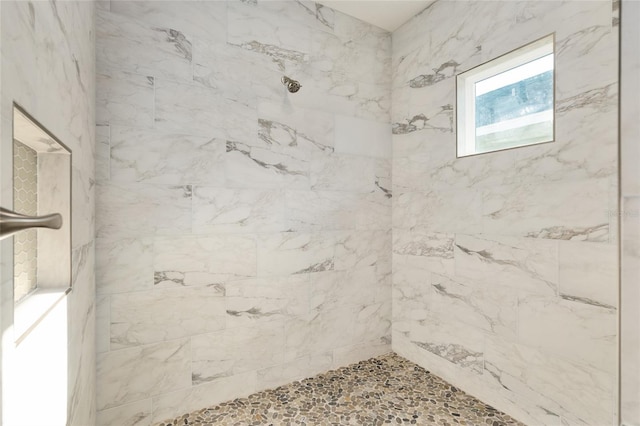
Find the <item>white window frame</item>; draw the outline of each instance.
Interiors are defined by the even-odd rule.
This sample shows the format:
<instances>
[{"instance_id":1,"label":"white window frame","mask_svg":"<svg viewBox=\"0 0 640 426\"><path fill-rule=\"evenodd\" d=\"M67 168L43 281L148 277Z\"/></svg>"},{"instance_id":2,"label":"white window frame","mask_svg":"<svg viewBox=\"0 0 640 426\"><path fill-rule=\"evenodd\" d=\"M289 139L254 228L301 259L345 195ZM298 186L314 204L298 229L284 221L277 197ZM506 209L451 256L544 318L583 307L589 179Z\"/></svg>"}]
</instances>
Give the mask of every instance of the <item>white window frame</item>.
<instances>
[{"instance_id":1,"label":"white window frame","mask_svg":"<svg viewBox=\"0 0 640 426\"><path fill-rule=\"evenodd\" d=\"M469 70L456 75L456 86L457 106L456 110L457 134L457 158L488 153L543 143L553 142L555 137L555 33L554 33L533 42ZM553 105L553 134L550 140L546 141L516 145L512 147L480 152L476 152L476 128L475 93L476 83L543 57L553 53L554 68L553 83L554 100Z\"/></svg>"}]
</instances>

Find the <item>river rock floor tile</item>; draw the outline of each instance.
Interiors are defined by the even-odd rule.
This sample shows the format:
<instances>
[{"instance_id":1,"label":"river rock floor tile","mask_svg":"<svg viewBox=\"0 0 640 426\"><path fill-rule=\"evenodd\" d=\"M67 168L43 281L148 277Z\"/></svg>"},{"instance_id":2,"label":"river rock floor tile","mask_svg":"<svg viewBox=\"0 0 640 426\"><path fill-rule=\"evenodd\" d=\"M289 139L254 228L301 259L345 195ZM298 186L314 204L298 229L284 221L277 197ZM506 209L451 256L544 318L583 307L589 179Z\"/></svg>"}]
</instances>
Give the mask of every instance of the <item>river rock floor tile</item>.
<instances>
[{"instance_id":1,"label":"river rock floor tile","mask_svg":"<svg viewBox=\"0 0 640 426\"><path fill-rule=\"evenodd\" d=\"M467 394L415 364L395 354L387 354L338 369L307 379L200 410L158 424L162 426L193 425L201 426L216 425L254 425L258 426L303 425L309 426L324 425L417 425L487 425L491 426L514 425L525 426L503 413Z\"/></svg>"}]
</instances>

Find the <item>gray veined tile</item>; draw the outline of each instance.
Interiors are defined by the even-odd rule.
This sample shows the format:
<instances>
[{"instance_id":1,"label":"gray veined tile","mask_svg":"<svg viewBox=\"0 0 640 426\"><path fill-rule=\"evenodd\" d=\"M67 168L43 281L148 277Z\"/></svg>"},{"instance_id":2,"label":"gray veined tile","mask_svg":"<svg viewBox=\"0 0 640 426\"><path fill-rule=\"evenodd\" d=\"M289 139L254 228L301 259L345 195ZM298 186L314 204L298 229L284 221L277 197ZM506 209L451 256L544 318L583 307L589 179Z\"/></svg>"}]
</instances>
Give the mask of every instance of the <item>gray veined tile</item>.
<instances>
[{"instance_id":1,"label":"gray veined tile","mask_svg":"<svg viewBox=\"0 0 640 426\"><path fill-rule=\"evenodd\" d=\"M226 43L226 1L208 1L204 2L186 1L138 1L118 0L111 2L110 12L135 19L151 27L164 27L187 33L199 39L204 39L211 43Z\"/></svg>"},{"instance_id":2,"label":"gray veined tile","mask_svg":"<svg viewBox=\"0 0 640 426\"><path fill-rule=\"evenodd\" d=\"M96 33L97 67L99 71L108 67L119 68L139 74L188 81L192 79L192 38L178 30L167 27L160 27L142 22L126 16L103 11L98 11L96 15Z\"/></svg>"},{"instance_id":3,"label":"gray veined tile","mask_svg":"<svg viewBox=\"0 0 640 426\"><path fill-rule=\"evenodd\" d=\"M397 193L393 200L394 215L393 213L394 228L407 228L416 227L435 230L442 232L455 233L474 232L482 227L482 195L478 190L459 190L420 192Z\"/></svg>"},{"instance_id":4,"label":"gray veined tile","mask_svg":"<svg viewBox=\"0 0 640 426\"><path fill-rule=\"evenodd\" d=\"M191 84L187 84L164 80L156 80L155 103L155 128L164 132L206 136L210 138L245 141L252 140L255 136L256 113L255 108L234 100L224 98L218 90Z\"/></svg>"},{"instance_id":5,"label":"gray veined tile","mask_svg":"<svg viewBox=\"0 0 640 426\"><path fill-rule=\"evenodd\" d=\"M96 75L96 123L105 124L135 125L146 127L152 127L154 120L154 89L155 81L153 75L136 74L115 69L109 69L101 68Z\"/></svg>"},{"instance_id":6,"label":"gray veined tile","mask_svg":"<svg viewBox=\"0 0 640 426\"><path fill-rule=\"evenodd\" d=\"M328 309L343 305L349 305L364 306L373 305L375 301L375 289L378 284L375 267L365 267L348 271L330 271L313 274L310 278L310 305L311 309Z\"/></svg>"},{"instance_id":7,"label":"gray veined tile","mask_svg":"<svg viewBox=\"0 0 640 426\"><path fill-rule=\"evenodd\" d=\"M190 185L180 186L156 185L136 183L120 183L111 182L98 184L96 190L96 234L98 238L124 238L155 234L177 234L189 231L191 227L191 201L192 189Z\"/></svg>"},{"instance_id":8,"label":"gray veined tile","mask_svg":"<svg viewBox=\"0 0 640 426\"><path fill-rule=\"evenodd\" d=\"M425 229L413 228L415 229L394 229L393 240L393 264L398 266L416 268L431 272L452 274L454 269L454 234L438 233L431 232Z\"/></svg>"},{"instance_id":9,"label":"gray veined tile","mask_svg":"<svg viewBox=\"0 0 640 426\"><path fill-rule=\"evenodd\" d=\"M193 197L193 232L197 234L222 233L245 233L268 232L281 232L287 230L284 217L285 199L283 192L276 189L232 189L204 186L195 186Z\"/></svg>"},{"instance_id":10,"label":"gray veined tile","mask_svg":"<svg viewBox=\"0 0 640 426\"><path fill-rule=\"evenodd\" d=\"M258 277L296 275L333 270L335 266L335 236L325 233L286 232L282 233L258 235L257 245L258 249Z\"/></svg>"},{"instance_id":11,"label":"gray veined tile","mask_svg":"<svg viewBox=\"0 0 640 426\"><path fill-rule=\"evenodd\" d=\"M616 244L598 244L564 241L559 243L559 295L564 299L606 308L616 309L618 303L618 249Z\"/></svg>"},{"instance_id":12,"label":"gray veined tile","mask_svg":"<svg viewBox=\"0 0 640 426\"><path fill-rule=\"evenodd\" d=\"M97 361L97 410L103 410L146 399L152 396L189 386L191 382L190 371L189 339L182 339L99 354Z\"/></svg>"},{"instance_id":13,"label":"gray veined tile","mask_svg":"<svg viewBox=\"0 0 640 426\"><path fill-rule=\"evenodd\" d=\"M196 385L212 381L219 378L279 365L283 363L284 353L284 324L281 320L244 327L228 328L219 332L199 335L191 338L191 344L193 361L192 370L192 383Z\"/></svg>"},{"instance_id":14,"label":"gray veined tile","mask_svg":"<svg viewBox=\"0 0 640 426\"><path fill-rule=\"evenodd\" d=\"M225 165L228 186L238 188L273 188L296 189L306 189L310 188L309 177L309 162L307 154L303 153L296 149L292 156L291 151L283 153L239 142L228 141L226 146Z\"/></svg>"},{"instance_id":15,"label":"gray veined tile","mask_svg":"<svg viewBox=\"0 0 640 426\"><path fill-rule=\"evenodd\" d=\"M281 98L285 90L281 82L282 73L273 62L263 55L229 44L220 45L207 42L199 39L194 42L194 52L193 56L194 68L193 82L216 90L226 98L231 99L245 103L249 103L256 99L277 99Z\"/></svg>"},{"instance_id":16,"label":"gray veined tile","mask_svg":"<svg viewBox=\"0 0 640 426\"><path fill-rule=\"evenodd\" d=\"M258 107L259 124L257 146L268 147L275 150L298 149L305 152L313 151L334 152L334 113L326 112L314 108L294 107L289 102L277 103L267 100L259 102Z\"/></svg>"},{"instance_id":17,"label":"gray veined tile","mask_svg":"<svg viewBox=\"0 0 640 426\"><path fill-rule=\"evenodd\" d=\"M311 159L310 170L311 188L317 190L349 191L354 192L371 192L375 190L375 163L373 158L369 158L357 156L319 153L314 153Z\"/></svg>"},{"instance_id":18,"label":"gray veined tile","mask_svg":"<svg viewBox=\"0 0 640 426\"><path fill-rule=\"evenodd\" d=\"M394 265L392 294L393 310L393 319L394 323L404 321L419 321L427 318L431 304L431 299L434 293L430 291L432 273L425 270L405 265L396 266Z\"/></svg>"},{"instance_id":19,"label":"gray veined tile","mask_svg":"<svg viewBox=\"0 0 640 426\"><path fill-rule=\"evenodd\" d=\"M205 184L213 186L225 184L224 166L224 155L226 151L226 141L203 136L193 136L182 134L175 134L145 129L111 126L111 147L110 176L113 181L141 182L163 184Z\"/></svg>"},{"instance_id":20,"label":"gray veined tile","mask_svg":"<svg viewBox=\"0 0 640 426\"><path fill-rule=\"evenodd\" d=\"M504 186L483 191L483 224L484 232L490 234L498 234L547 239L605 242L609 240L609 219L606 208L601 206L608 206L609 179L590 179L555 183Z\"/></svg>"},{"instance_id":21,"label":"gray veined tile","mask_svg":"<svg viewBox=\"0 0 640 426\"><path fill-rule=\"evenodd\" d=\"M95 159L96 181L104 181L109 179L110 138L110 127L107 125L96 125L96 148Z\"/></svg>"},{"instance_id":22,"label":"gray veined tile","mask_svg":"<svg viewBox=\"0 0 640 426\"><path fill-rule=\"evenodd\" d=\"M510 287L526 291L526 294L536 294L557 295L558 279L558 254L557 243L553 241L492 235L469 235L457 234L455 240L455 274L472 280Z\"/></svg>"},{"instance_id":23,"label":"gray veined tile","mask_svg":"<svg viewBox=\"0 0 640 426\"><path fill-rule=\"evenodd\" d=\"M568 419L575 419L576 424L609 424L613 415L613 398L614 376L600 370L559 357L550 355L533 347L519 344L501 338L488 336L485 342L485 377L490 383L499 385L503 392L526 396L528 402Z\"/></svg>"},{"instance_id":24,"label":"gray veined tile","mask_svg":"<svg viewBox=\"0 0 640 426\"><path fill-rule=\"evenodd\" d=\"M100 426L122 425L135 426L151 426L152 416L152 400L149 398L109 409L103 410L97 413L97 417L96 424Z\"/></svg>"},{"instance_id":25,"label":"gray veined tile","mask_svg":"<svg viewBox=\"0 0 640 426\"><path fill-rule=\"evenodd\" d=\"M532 296L520 298L518 312L519 335L521 342L530 346L537 347L564 358L612 374L616 373L617 355L617 310L587 304L561 298L549 298Z\"/></svg>"},{"instance_id":26,"label":"gray veined tile","mask_svg":"<svg viewBox=\"0 0 640 426\"><path fill-rule=\"evenodd\" d=\"M310 287L309 274L300 274L284 277L275 277L240 280L228 282L225 286L226 300L227 327L246 326L285 319L308 314L310 309Z\"/></svg>"},{"instance_id":27,"label":"gray veined tile","mask_svg":"<svg viewBox=\"0 0 640 426\"><path fill-rule=\"evenodd\" d=\"M355 229L356 223L355 211L358 207L360 195L346 192L334 191L284 191L284 212L286 229L293 231L320 231L350 229Z\"/></svg>"},{"instance_id":28,"label":"gray veined tile","mask_svg":"<svg viewBox=\"0 0 640 426\"><path fill-rule=\"evenodd\" d=\"M450 277L432 273L430 293L430 312L442 318L465 323L472 327L480 328L496 334L515 337L517 333L517 316L518 290L506 286L496 285L490 282L475 281L471 279L465 279L457 277Z\"/></svg>"},{"instance_id":29,"label":"gray veined tile","mask_svg":"<svg viewBox=\"0 0 640 426\"><path fill-rule=\"evenodd\" d=\"M254 235L221 235L191 235L156 237L154 241L154 283L156 287L193 286L201 286L214 287L224 292L224 284L227 280L252 277L256 275L256 243Z\"/></svg>"},{"instance_id":30,"label":"gray veined tile","mask_svg":"<svg viewBox=\"0 0 640 426\"><path fill-rule=\"evenodd\" d=\"M257 390L257 371L252 371L228 377L223 377L200 385L187 387L173 392L165 393L153 397L153 425L174 417L181 416L186 413L226 401L235 398L249 395Z\"/></svg>"},{"instance_id":31,"label":"gray veined tile","mask_svg":"<svg viewBox=\"0 0 640 426\"><path fill-rule=\"evenodd\" d=\"M153 288L153 237L98 238L96 242L96 290L98 294L108 294L143 290ZM130 261L135 258L135 262Z\"/></svg>"},{"instance_id":32,"label":"gray veined tile","mask_svg":"<svg viewBox=\"0 0 640 426\"><path fill-rule=\"evenodd\" d=\"M259 2L258 6L264 10L275 13L281 17L300 24L314 30L332 32L334 25L334 16L336 12L331 8L312 1L304 0L291 2L285 1L273 1Z\"/></svg>"},{"instance_id":33,"label":"gray veined tile","mask_svg":"<svg viewBox=\"0 0 640 426\"><path fill-rule=\"evenodd\" d=\"M284 71L288 64L298 65L307 62L310 49L310 30L295 22L288 20L274 11L270 11L238 2L228 3L227 20L228 27L227 40L230 44L239 46L245 49L268 56Z\"/></svg>"},{"instance_id":34,"label":"gray veined tile","mask_svg":"<svg viewBox=\"0 0 640 426\"><path fill-rule=\"evenodd\" d=\"M226 323L224 291L214 286L201 286L197 287L156 289L140 292L119 294L111 296L111 349L117 349L131 347L152 343L171 340L224 329Z\"/></svg>"},{"instance_id":35,"label":"gray veined tile","mask_svg":"<svg viewBox=\"0 0 640 426\"><path fill-rule=\"evenodd\" d=\"M426 320L405 320L394 323L394 329L408 339L415 347L441 358L471 374L478 375L482 374L484 355L483 331L454 320L443 319L436 315L428 315Z\"/></svg>"}]
</instances>

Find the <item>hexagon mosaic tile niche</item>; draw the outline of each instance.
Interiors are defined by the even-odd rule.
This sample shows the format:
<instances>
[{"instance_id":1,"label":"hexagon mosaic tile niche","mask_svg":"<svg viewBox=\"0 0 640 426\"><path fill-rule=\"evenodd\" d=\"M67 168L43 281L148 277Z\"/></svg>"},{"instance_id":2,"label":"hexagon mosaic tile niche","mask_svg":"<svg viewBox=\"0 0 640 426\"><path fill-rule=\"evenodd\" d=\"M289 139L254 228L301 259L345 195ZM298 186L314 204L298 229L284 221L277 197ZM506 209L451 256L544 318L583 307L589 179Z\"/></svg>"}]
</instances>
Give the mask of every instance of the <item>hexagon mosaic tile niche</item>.
<instances>
[{"instance_id":1,"label":"hexagon mosaic tile niche","mask_svg":"<svg viewBox=\"0 0 640 426\"><path fill-rule=\"evenodd\" d=\"M38 186L37 177L37 152L31 148L14 139L14 208L16 212L32 216L38 214L37 191ZM14 239L14 281L14 301L17 303L30 293L36 289L37 283L37 229L31 229L15 234Z\"/></svg>"}]
</instances>

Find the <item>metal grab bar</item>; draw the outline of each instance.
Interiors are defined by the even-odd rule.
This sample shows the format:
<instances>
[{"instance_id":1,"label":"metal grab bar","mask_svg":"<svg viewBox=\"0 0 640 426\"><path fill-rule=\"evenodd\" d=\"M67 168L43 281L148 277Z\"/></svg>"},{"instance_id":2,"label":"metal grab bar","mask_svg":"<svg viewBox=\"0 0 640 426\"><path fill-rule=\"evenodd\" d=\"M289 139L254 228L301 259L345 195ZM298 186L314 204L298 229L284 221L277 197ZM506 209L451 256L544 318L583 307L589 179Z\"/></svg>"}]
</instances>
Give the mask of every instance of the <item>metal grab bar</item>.
<instances>
[{"instance_id":1,"label":"metal grab bar","mask_svg":"<svg viewBox=\"0 0 640 426\"><path fill-rule=\"evenodd\" d=\"M57 213L41 216L28 216L17 213L4 208L0 207L0 239L7 237L19 231L31 228L39 228L60 229L62 225L62 215Z\"/></svg>"}]
</instances>

